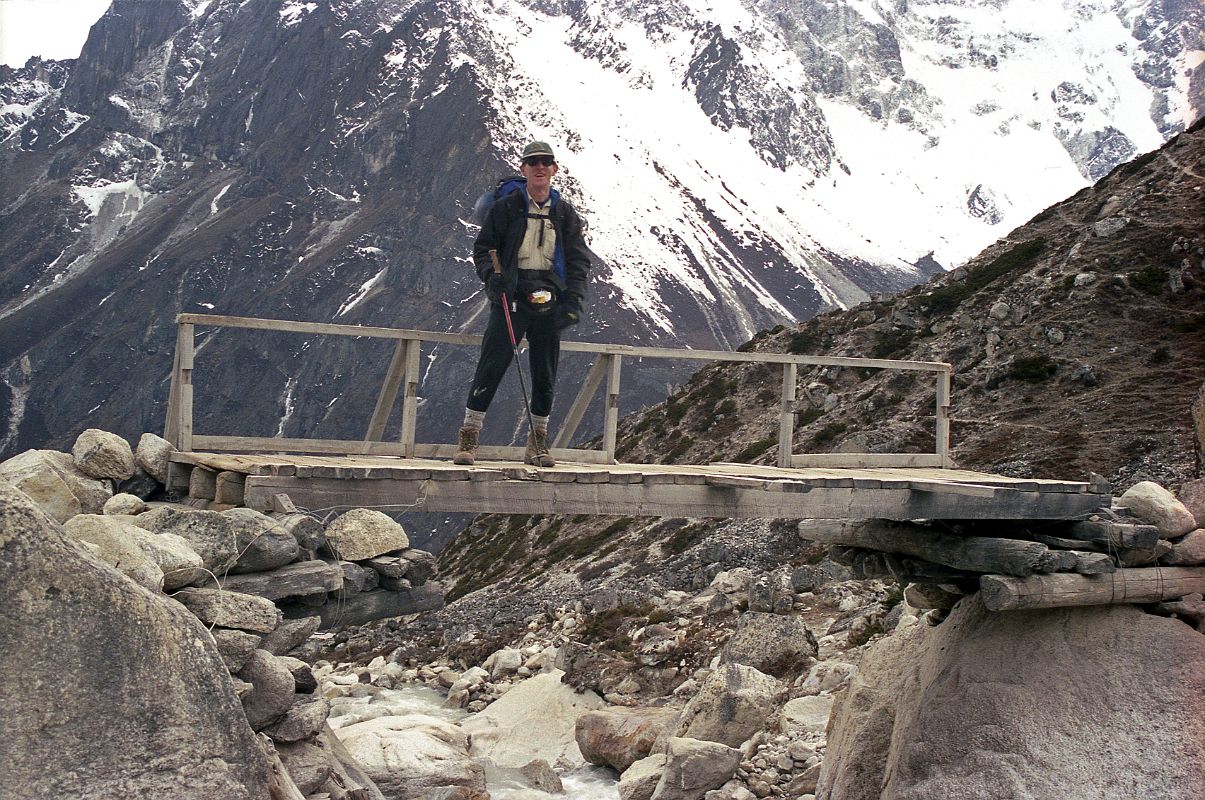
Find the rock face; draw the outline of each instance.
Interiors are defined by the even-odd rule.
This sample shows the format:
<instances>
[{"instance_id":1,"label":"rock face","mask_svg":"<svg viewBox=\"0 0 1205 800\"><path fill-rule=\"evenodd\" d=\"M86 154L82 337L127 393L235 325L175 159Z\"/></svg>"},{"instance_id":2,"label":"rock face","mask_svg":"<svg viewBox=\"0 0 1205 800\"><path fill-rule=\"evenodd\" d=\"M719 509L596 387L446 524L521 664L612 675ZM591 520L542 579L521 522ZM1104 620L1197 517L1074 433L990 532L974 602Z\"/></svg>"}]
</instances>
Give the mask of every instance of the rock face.
<instances>
[{"instance_id":1,"label":"rock face","mask_svg":"<svg viewBox=\"0 0 1205 800\"><path fill-rule=\"evenodd\" d=\"M6 480L29 497L54 520L61 523L79 513L100 514L113 493L107 482L94 479L81 473L70 455L49 450L29 450L0 464L0 478Z\"/></svg>"},{"instance_id":2,"label":"rock face","mask_svg":"<svg viewBox=\"0 0 1205 800\"><path fill-rule=\"evenodd\" d=\"M0 762L3 766L5 797L15 800L78 797L169 797L181 800L261 800L269 796L267 763L251 732L217 650L199 622L175 602L142 589L65 537L58 526L21 494L0 483L0 585L18 590L0 592L0 706ZM121 669L114 668L114 658L122 658Z\"/></svg>"},{"instance_id":3,"label":"rock face","mask_svg":"<svg viewBox=\"0 0 1205 800\"><path fill-rule=\"evenodd\" d=\"M1133 514L1143 520L1158 527L1163 538L1177 537L1185 534L1197 527L1194 515L1166 489L1152 481L1142 481L1131 487L1123 493L1118 503L1130 509Z\"/></svg>"},{"instance_id":4,"label":"rock face","mask_svg":"<svg viewBox=\"0 0 1205 800\"><path fill-rule=\"evenodd\" d=\"M1205 785L1205 720L1199 712L1205 691L1205 638L1181 621L1156 617L1128 605L990 614L974 596L963 601L939 627L919 625L880 641L867 653L847 693L840 697L829 728L828 749L816 795L819 800L947 800L998 797L1031 797L1093 800L1116 795L1122 785L1126 796L1195 800ZM1017 653L1027 654L1019 665Z\"/></svg>"},{"instance_id":5,"label":"rock face","mask_svg":"<svg viewBox=\"0 0 1205 800\"><path fill-rule=\"evenodd\" d=\"M700 800L707 791L723 785L734 773L740 762L740 751L716 742L682 738L669 738L667 746L667 758L664 772L650 800Z\"/></svg>"}]
</instances>

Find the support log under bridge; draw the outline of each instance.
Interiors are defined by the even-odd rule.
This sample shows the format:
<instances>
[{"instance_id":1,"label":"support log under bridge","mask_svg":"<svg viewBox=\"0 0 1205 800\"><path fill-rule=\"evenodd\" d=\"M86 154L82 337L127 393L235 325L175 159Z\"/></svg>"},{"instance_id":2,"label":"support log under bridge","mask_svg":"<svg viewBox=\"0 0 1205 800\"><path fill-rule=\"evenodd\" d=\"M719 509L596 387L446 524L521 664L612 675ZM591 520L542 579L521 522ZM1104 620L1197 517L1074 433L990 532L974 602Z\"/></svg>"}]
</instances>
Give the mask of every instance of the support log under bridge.
<instances>
[{"instance_id":1,"label":"support log under bridge","mask_svg":"<svg viewBox=\"0 0 1205 800\"><path fill-rule=\"evenodd\" d=\"M950 366L946 363L637 347L563 341L562 351L591 353L595 359L552 444L559 466L539 469L522 465L522 447L482 447L477 465L462 468L449 463L454 445L418 443L415 438L422 344L478 345L480 337L459 334L182 313L180 317L165 436L174 446L171 487L212 503L270 509L286 501L307 509L370 507L452 512L742 518L889 519L1074 519L1110 505L1108 489L1088 482L1020 479L949 468ZM397 342L363 440L294 439L203 434L193 431L194 337L197 326L389 339ZM782 372L777 466L739 464L667 465L616 463L618 409L623 365L641 358L777 364ZM793 447L799 367L829 366L922 372L934 376L935 450L930 453L795 454ZM569 447L594 395L604 390L603 431L599 450ZM381 436L401 392L401 433L398 441L384 441Z\"/></svg>"}]
</instances>

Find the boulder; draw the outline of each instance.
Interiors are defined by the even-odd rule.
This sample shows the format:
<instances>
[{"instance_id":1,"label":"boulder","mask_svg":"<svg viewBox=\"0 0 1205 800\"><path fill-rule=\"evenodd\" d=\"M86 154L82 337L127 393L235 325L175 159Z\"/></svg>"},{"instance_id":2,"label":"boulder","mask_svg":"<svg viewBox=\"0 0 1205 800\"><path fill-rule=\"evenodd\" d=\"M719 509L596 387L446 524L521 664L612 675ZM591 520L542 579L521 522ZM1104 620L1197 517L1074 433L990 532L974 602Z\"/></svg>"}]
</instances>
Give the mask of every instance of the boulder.
<instances>
[{"instance_id":1,"label":"boulder","mask_svg":"<svg viewBox=\"0 0 1205 800\"><path fill-rule=\"evenodd\" d=\"M752 571L744 567L739 567L732 570L718 573L710 584L710 588L720 593L733 597L738 596L745 597L753 582Z\"/></svg>"},{"instance_id":2,"label":"boulder","mask_svg":"<svg viewBox=\"0 0 1205 800\"><path fill-rule=\"evenodd\" d=\"M170 456L174 449L170 442L152 433L144 433L140 438L134 454L134 461L161 484L167 484L168 470Z\"/></svg>"},{"instance_id":3,"label":"boulder","mask_svg":"<svg viewBox=\"0 0 1205 800\"><path fill-rule=\"evenodd\" d=\"M488 800L483 768L469 757L468 735L456 725L430 716L414 714L405 716L388 716L356 723L336 730L336 734L351 755L389 800L423 800L443 794L448 788L461 789L464 800Z\"/></svg>"},{"instance_id":4,"label":"boulder","mask_svg":"<svg viewBox=\"0 0 1205 800\"><path fill-rule=\"evenodd\" d=\"M0 707L4 708L0 749L5 797L21 800L52 798L158 797L180 800L260 800L269 796L267 762L244 717L225 666L206 630L178 604L135 585L67 536L24 495L0 483L0 585L21 589L0 593Z\"/></svg>"},{"instance_id":5,"label":"boulder","mask_svg":"<svg viewBox=\"0 0 1205 800\"><path fill-rule=\"evenodd\" d=\"M827 749L816 795L831 800L953 800L957 798L1023 797L1095 800L1119 795L1177 800L1198 799L1205 782L1205 723L1200 713L1201 696L1205 696L1205 638L1181 621L1147 614L1137 606L1121 605L990 613L974 594L958 605L940 626L917 625L875 642L863 657L847 691L839 695L828 730Z\"/></svg>"},{"instance_id":6,"label":"boulder","mask_svg":"<svg viewBox=\"0 0 1205 800\"><path fill-rule=\"evenodd\" d=\"M275 512L268 515L283 529L290 534L297 542L300 548L311 553L317 551L325 542L325 531L321 523L312 516L298 512Z\"/></svg>"},{"instance_id":7,"label":"boulder","mask_svg":"<svg viewBox=\"0 0 1205 800\"><path fill-rule=\"evenodd\" d=\"M789 700L783 707L779 717L778 729L783 732L799 731L824 734L834 705L833 695L812 695Z\"/></svg>"},{"instance_id":8,"label":"boulder","mask_svg":"<svg viewBox=\"0 0 1205 800\"><path fill-rule=\"evenodd\" d=\"M650 800L660 781L668 758L663 752L646 757L635 762L621 774L618 786L618 790L621 800Z\"/></svg>"},{"instance_id":9,"label":"boulder","mask_svg":"<svg viewBox=\"0 0 1205 800\"><path fill-rule=\"evenodd\" d=\"M121 493L115 495L105 502L101 512L105 515L136 515L148 511L148 506L141 498L131 494Z\"/></svg>"},{"instance_id":10,"label":"boulder","mask_svg":"<svg viewBox=\"0 0 1205 800\"><path fill-rule=\"evenodd\" d=\"M235 563L230 570L232 574L263 572L288 564L297 558L299 551L298 543L291 533L269 516L253 509L239 507L221 513L232 521L239 554Z\"/></svg>"},{"instance_id":11,"label":"boulder","mask_svg":"<svg viewBox=\"0 0 1205 800\"><path fill-rule=\"evenodd\" d=\"M755 732L769 728L786 696L787 686L775 678L746 665L729 663L718 666L705 680L697 693L683 709L674 731L675 736L718 742L737 748Z\"/></svg>"},{"instance_id":12,"label":"boulder","mask_svg":"<svg viewBox=\"0 0 1205 800\"><path fill-rule=\"evenodd\" d=\"M238 673L239 678L251 684L253 689L243 700L243 708L251 728L258 731L283 717L293 705L295 694L295 681L287 665L279 659L263 650L256 649Z\"/></svg>"},{"instance_id":13,"label":"boulder","mask_svg":"<svg viewBox=\"0 0 1205 800\"><path fill-rule=\"evenodd\" d=\"M522 665L524 660L519 650L514 648L506 647L492 653L481 666L489 672L491 681L506 675L512 674Z\"/></svg>"},{"instance_id":14,"label":"boulder","mask_svg":"<svg viewBox=\"0 0 1205 800\"><path fill-rule=\"evenodd\" d=\"M321 696L294 695L295 700L283 716L262 729L275 741L291 743L309 739L316 735L325 725L330 709L330 702Z\"/></svg>"},{"instance_id":15,"label":"boulder","mask_svg":"<svg viewBox=\"0 0 1205 800\"><path fill-rule=\"evenodd\" d=\"M172 534L156 535L134 524L135 517L124 515L92 515L80 514L68 521L67 530L80 539L104 547L126 548L133 546L158 566L162 577L162 589L168 592L199 581L206 575L202 559L185 540ZM125 572L124 564L120 569Z\"/></svg>"},{"instance_id":16,"label":"boulder","mask_svg":"<svg viewBox=\"0 0 1205 800\"><path fill-rule=\"evenodd\" d=\"M174 534L184 539L201 558L205 568L218 576L224 576L237 561L239 550L232 520L217 512L198 510L181 510L165 506L161 506L134 518L133 523L157 534Z\"/></svg>"},{"instance_id":17,"label":"boulder","mask_svg":"<svg viewBox=\"0 0 1205 800\"><path fill-rule=\"evenodd\" d=\"M559 776L544 759L536 759L519 768L519 772L532 788L551 794L560 794L564 792L563 784Z\"/></svg>"},{"instance_id":18,"label":"boulder","mask_svg":"<svg viewBox=\"0 0 1205 800\"><path fill-rule=\"evenodd\" d=\"M543 758L558 766L573 768L585 763L574 736L576 718L582 713L602 707L605 703L597 694L587 691L579 694L561 682L562 671L555 670L531 678L515 685L505 694L483 711L465 720L460 726L472 737L472 756L489 758L499 766L517 768L536 758Z\"/></svg>"},{"instance_id":19,"label":"boulder","mask_svg":"<svg viewBox=\"0 0 1205 800\"><path fill-rule=\"evenodd\" d=\"M157 538L152 534L114 518L89 514L80 514L69 519L64 526L64 531L75 539L95 546L97 556L140 585L154 592L162 591L164 583L163 572L153 558L145 552L137 540L136 533L153 540Z\"/></svg>"},{"instance_id":20,"label":"boulder","mask_svg":"<svg viewBox=\"0 0 1205 800\"><path fill-rule=\"evenodd\" d=\"M274 655L282 656L287 654L308 640L321 626L322 618L314 615L297 619L288 619L283 621L270 633L263 640L261 647Z\"/></svg>"},{"instance_id":21,"label":"boulder","mask_svg":"<svg viewBox=\"0 0 1205 800\"><path fill-rule=\"evenodd\" d=\"M405 576L416 586L422 586L437 573L436 557L428 551L411 548L407 548L398 555L411 564Z\"/></svg>"},{"instance_id":22,"label":"boulder","mask_svg":"<svg viewBox=\"0 0 1205 800\"><path fill-rule=\"evenodd\" d=\"M1205 564L1205 529L1198 529L1193 531L1173 544L1172 551L1161 559L1161 563L1178 566L1185 566Z\"/></svg>"},{"instance_id":23,"label":"boulder","mask_svg":"<svg viewBox=\"0 0 1205 800\"><path fill-rule=\"evenodd\" d=\"M318 745L310 741L276 742L276 749L287 772L302 795L308 797L318 792L332 774L332 768L325 751Z\"/></svg>"},{"instance_id":24,"label":"boulder","mask_svg":"<svg viewBox=\"0 0 1205 800\"><path fill-rule=\"evenodd\" d=\"M1184 535L1197 527L1193 514L1165 488L1151 481L1142 481L1127 489L1117 501L1117 505L1126 507L1138 518L1159 528L1161 538L1172 538Z\"/></svg>"},{"instance_id":25,"label":"boulder","mask_svg":"<svg viewBox=\"0 0 1205 800\"><path fill-rule=\"evenodd\" d=\"M214 628L211 632L222 660L231 673L237 673L243 666L252 653L259 647L261 636L251 633L234 629Z\"/></svg>"},{"instance_id":26,"label":"boulder","mask_svg":"<svg viewBox=\"0 0 1205 800\"><path fill-rule=\"evenodd\" d=\"M72 448L72 456L77 467L86 475L93 478L120 481L131 478L135 472L134 455L127 441L120 436L98 429L87 429L78 436Z\"/></svg>"},{"instance_id":27,"label":"boulder","mask_svg":"<svg viewBox=\"0 0 1205 800\"><path fill-rule=\"evenodd\" d=\"M352 509L334 520L326 529L327 546L338 559L352 561L362 561L397 550L403 550L409 547L409 540L402 526L383 513L369 509Z\"/></svg>"},{"instance_id":28,"label":"boulder","mask_svg":"<svg viewBox=\"0 0 1205 800\"><path fill-rule=\"evenodd\" d=\"M259 596L273 601L296 597L308 597L316 594L322 597L328 592L342 588L343 570L337 565L314 560L292 563L265 571L246 574L230 574L220 580L221 586L230 591Z\"/></svg>"},{"instance_id":29,"label":"boulder","mask_svg":"<svg viewBox=\"0 0 1205 800\"><path fill-rule=\"evenodd\" d=\"M819 653L817 640L800 617L749 611L739 617L735 631L721 651L720 663L740 663L779 678L790 678L807 671Z\"/></svg>"},{"instance_id":30,"label":"boulder","mask_svg":"<svg viewBox=\"0 0 1205 800\"><path fill-rule=\"evenodd\" d=\"M723 785L732 777L741 761L740 750L712 741L703 741L694 739L671 737L667 744L666 765L650 800L700 800L706 792Z\"/></svg>"},{"instance_id":31,"label":"boulder","mask_svg":"<svg viewBox=\"0 0 1205 800\"><path fill-rule=\"evenodd\" d=\"M55 521L62 523L79 513L100 514L113 492L109 482L91 478L80 471L70 455L50 450L28 450L0 464L0 477L27 496Z\"/></svg>"},{"instance_id":32,"label":"boulder","mask_svg":"<svg viewBox=\"0 0 1205 800\"><path fill-rule=\"evenodd\" d=\"M131 478L116 483L116 491L134 496L143 500L147 500L161 493L164 487L152 476L139 466Z\"/></svg>"},{"instance_id":33,"label":"boulder","mask_svg":"<svg viewBox=\"0 0 1205 800\"><path fill-rule=\"evenodd\" d=\"M1205 478L1186 481L1181 485L1178 498L1193 515L1198 527L1205 527Z\"/></svg>"},{"instance_id":34,"label":"boulder","mask_svg":"<svg viewBox=\"0 0 1205 800\"><path fill-rule=\"evenodd\" d=\"M294 678L295 691L301 694L311 694L318 688L318 683L311 667L307 662L290 656L277 656L278 660L285 664Z\"/></svg>"},{"instance_id":35,"label":"boulder","mask_svg":"<svg viewBox=\"0 0 1205 800\"><path fill-rule=\"evenodd\" d=\"M615 707L586 712L577 718L575 726L575 740L584 758L590 763L611 767L622 773L635 763L649 755L655 742L667 733L676 720L678 713L676 709L659 707L619 708Z\"/></svg>"},{"instance_id":36,"label":"boulder","mask_svg":"<svg viewBox=\"0 0 1205 800\"><path fill-rule=\"evenodd\" d=\"M172 597L184 606L206 625L214 625L267 634L276 629L281 620L281 613L271 601L255 596L215 589L189 587L179 591Z\"/></svg>"}]
</instances>

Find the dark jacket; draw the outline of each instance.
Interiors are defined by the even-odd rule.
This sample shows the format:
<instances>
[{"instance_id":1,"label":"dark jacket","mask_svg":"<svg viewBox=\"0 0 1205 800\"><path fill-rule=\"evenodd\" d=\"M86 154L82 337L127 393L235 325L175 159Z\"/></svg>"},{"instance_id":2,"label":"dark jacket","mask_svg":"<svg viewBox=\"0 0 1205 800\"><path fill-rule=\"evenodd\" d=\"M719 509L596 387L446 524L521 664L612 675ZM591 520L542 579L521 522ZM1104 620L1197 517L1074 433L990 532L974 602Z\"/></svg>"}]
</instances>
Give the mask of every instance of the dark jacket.
<instances>
[{"instance_id":1,"label":"dark jacket","mask_svg":"<svg viewBox=\"0 0 1205 800\"><path fill-rule=\"evenodd\" d=\"M517 255L526 231L528 198L525 191L515 191L501 198L493 204L474 243L474 263L479 276L484 283L494 268L488 251L497 249L503 272L507 279L507 294L513 295L518 282ZM590 255L584 237L582 221L572 205L553 190L550 217L557 236L554 260L554 270L558 292L562 296L567 295L581 302L585 298L587 277L590 265ZM489 292L490 302L501 303L500 297Z\"/></svg>"}]
</instances>

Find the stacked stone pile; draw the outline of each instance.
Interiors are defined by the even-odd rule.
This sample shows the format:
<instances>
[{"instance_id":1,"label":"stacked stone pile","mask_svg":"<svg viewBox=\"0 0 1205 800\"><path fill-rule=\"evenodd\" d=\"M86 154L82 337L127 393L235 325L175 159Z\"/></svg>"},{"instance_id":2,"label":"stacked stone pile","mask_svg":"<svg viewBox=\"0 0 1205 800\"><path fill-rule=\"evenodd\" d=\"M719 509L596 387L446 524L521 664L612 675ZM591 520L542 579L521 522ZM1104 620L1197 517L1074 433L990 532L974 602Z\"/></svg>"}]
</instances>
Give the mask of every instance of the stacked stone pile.
<instances>
[{"instance_id":1,"label":"stacked stone pile","mask_svg":"<svg viewBox=\"0 0 1205 800\"><path fill-rule=\"evenodd\" d=\"M268 515L245 507L216 511L160 502L171 445L150 433L143 436L136 451L119 436L91 429L79 437L71 455L49 451L28 451L0 464L0 484L10 486L61 526L64 533L142 588L188 610L205 626L228 673L251 730L267 735L303 794L341 796L372 784L356 777L354 764L341 765L326 734L330 707L308 665L318 645L309 638L322 626L442 606L442 588L431 579L435 557L412 547L402 527L384 514L363 508L349 511L324 528L318 520L290 509Z\"/></svg>"},{"instance_id":2,"label":"stacked stone pile","mask_svg":"<svg viewBox=\"0 0 1205 800\"><path fill-rule=\"evenodd\" d=\"M1087 519L1026 524L985 521L942 526L874 520L808 520L800 523L800 536L807 540L829 544L831 557L849 566L855 578L890 578L905 586L908 601L917 608L933 609L937 618L967 594L982 591L989 610L1135 602L1175 601L1161 608L1199 625L1205 613L1197 596L1205 587L1205 531L1187 505L1164 488L1150 481L1137 483L1105 509Z\"/></svg>"}]
</instances>

